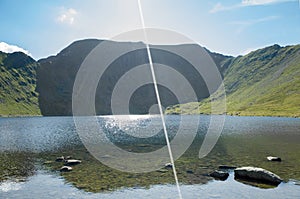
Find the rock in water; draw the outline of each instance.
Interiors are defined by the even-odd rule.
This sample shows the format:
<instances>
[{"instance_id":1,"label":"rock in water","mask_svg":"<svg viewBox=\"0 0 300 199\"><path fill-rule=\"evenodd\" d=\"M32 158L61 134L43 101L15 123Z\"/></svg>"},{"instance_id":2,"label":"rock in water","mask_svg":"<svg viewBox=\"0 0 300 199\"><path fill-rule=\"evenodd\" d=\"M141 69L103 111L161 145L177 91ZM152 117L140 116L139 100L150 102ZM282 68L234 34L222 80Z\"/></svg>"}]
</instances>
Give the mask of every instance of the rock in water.
<instances>
[{"instance_id":1,"label":"rock in water","mask_svg":"<svg viewBox=\"0 0 300 199\"><path fill-rule=\"evenodd\" d=\"M275 185L281 184L282 180L280 177L273 173L267 170L261 168L253 167L241 167L234 170L236 180L237 179L248 180L253 181L257 181L257 182Z\"/></svg>"},{"instance_id":2,"label":"rock in water","mask_svg":"<svg viewBox=\"0 0 300 199\"><path fill-rule=\"evenodd\" d=\"M224 181L228 178L229 174L229 173L221 171L217 171L217 170L213 172L208 175L216 179Z\"/></svg>"},{"instance_id":3,"label":"rock in water","mask_svg":"<svg viewBox=\"0 0 300 199\"><path fill-rule=\"evenodd\" d=\"M220 164L219 169L229 170L234 169L238 168L235 166L221 165Z\"/></svg>"},{"instance_id":4,"label":"rock in water","mask_svg":"<svg viewBox=\"0 0 300 199\"><path fill-rule=\"evenodd\" d=\"M267 160L272 161L276 161L281 162L281 158L279 157L269 156L268 155Z\"/></svg>"},{"instance_id":5,"label":"rock in water","mask_svg":"<svg viewBox=\"0 0 300 199\"><path fill-rule=\"evenodd\" d=\"M173 168L173 167L172 163L166 163L165 166L165 168L171 168L169 169Z\"/></svg>"},{"instance_id":6,"label":"rock in water","mask_svg":"<svg viewBox=\"0 0 300 199\"><path fill-rule=\"evenodd\" d=\"M64 166L60 168L60 171L63 172L67 172L72 171L72 167L68 166Z\"/></svg>"},{"instance_id":7,"label":"rock in water","mask_svg":"<svg viewBox=\"0 0 300 199\"><path fill-rule=\"evenodd\" d=\"M46 161L42 164L49 164L53 163L53 161Z\"/></svg>"},{"instance_id":8,"label":"rock in water","mask_svg":"<svg viewBox=\"0 0 300 199\"><path fill-rule=\"evenodd\" d=\"M170 170L164 169L160 169L156 171L158 172L165 173L169 171Z\"/></svg>"},{"instance_id":9,"label":"rock in water","mask_svg":"<svg viewBox=\"0 0 300 199\"><path fill-rule=\"evenodd\" d=\"M188 174L193 174L194 173L192 169L191 171L190 169L186 171Z\"/></svg>"},{"instance_id":10,"label":"rock in water","mask_svg":"<svg viewBox=\"0 0 300 199\"><path fill-rule=\"evenodd\" d=\"M56 160L56 162L60 162L64 161L65 157L64 159L64 156L60 156L62 157L57 157Z\"/></svg>"},{"instance_id":11,"label":"rock in water","mask_svg":"<svg viewBox=\"0 0 300 199\"><path fill-rule=\"evenodd\" d=\"M81 161L80 160L70 159L69 160L65 160L65 165L67 166L72 165L76 165L81 163Z\"/></svg>"},{"instance_id":12,"label":"rock in water","mask_svg":"<svg viewBox=\"0 0 300 199\"><path fill-rule=\"evenodd\" d=\"M72 159L72 157L70 156L66 156L65 159Z\"/></svg>"}]
</instances>

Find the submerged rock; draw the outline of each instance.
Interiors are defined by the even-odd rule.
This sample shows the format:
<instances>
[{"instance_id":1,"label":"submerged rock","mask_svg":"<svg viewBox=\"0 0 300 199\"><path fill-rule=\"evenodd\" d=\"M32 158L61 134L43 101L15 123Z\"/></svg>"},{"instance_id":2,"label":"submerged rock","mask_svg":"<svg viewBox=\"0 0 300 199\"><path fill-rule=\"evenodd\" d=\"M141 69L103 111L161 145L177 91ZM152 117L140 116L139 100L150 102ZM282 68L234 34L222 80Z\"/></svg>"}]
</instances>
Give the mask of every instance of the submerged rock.
<instances>
[{"instance_id":1,"label":"submerged rock","mask_svg":"<svg viewBox=\"0 0 300 199\"><path fill-rule=\"evenodd\" d=\"M257 181L257 182L269 184L276 185L280 184L282 181L282 179L277 175L269 171L262 168L252 167L241 167L234 170L236 180L237 179L248 180L253 181Z\"/></svg>"},{"instance_id":2,"label":"submerged rock","mask_svg":"<svg viewBox=\"0 0 300 199\"><path fill-rule=\"evenodd\" d=\"M113 157L107 154L104 155L100 157L103 158L110 158Z\"/></svg>"},{"instance_id":3,"label":"submerged rock","mask_svg":"<svg viewBox=\"0 0 300 199\"><path fill-rule=\"evenodd\" d=\"M228 170L232 169L236 169L238 167L234 166L222 165L221 166L220 164L219 169L224 169L224 170L228 169Z\"/></svg>"},{"instance_id":4,"label":"submerged rock","mask_svg":"<svg viewBox=\"0 0 300 199\"><path fill-rule=\"evenodd\" d=\"M65 165L67 166L72 165L76 165L81 163L81 161L80 160L72 159L67 159L69 160L65 160Z\"/></svg>"},{"instance_id":5,"label":"submerged rock","mask_svg":"<svg viewBox=\"0 0 300 199\"><path fill-rule=\"evenodd\" d=\"M160 169L158 170L157 171L157 172L164 173L168 172L170 170L164 169Z\"/></svg>"},{"instance_id":6,"label":"submerged rock","mask_svg":"<svg viewBox=\"0 0 300 199\"><path fill-rule=\"evenodd\" d=\"M229 177L229 173L221 171L216 170L216 171L213 172L208 175L216 179L224 181Z\"/></svg>"},{"instance_id":7,"label":"submerged rock","mask_svg":"<svg viewBox=\"0 0 300 199\"><path fill-rule=\"evenodd\" d=\"M72 167L68 166L64 166L60 168L60 171L63 172L68 172L73 170Z\"/></svg>"},{"instance_id":8,"label":"submerged rock","mask_svg":"<svg viewBox=\"0 0 300 199\"><path fill-rule=\"evenodd\" d=\"M269 161L276 161L281 162L282 161L280 157L268 156L267 159Z\"/></svg>"},{"instance_id":9,"label":"submerged rock","mask_svg":"<svg viewBox=\"0 0 300 199\"><path fill-rule=\"evenodd\" d=\"M193 170L189 170L191 169L185 171L189 174L193 174L194 173Z\"/></svg>"},{"instance_id":10,"label":"submerged rock","mask_svg":"<svg viewBox=\"0 0 300 199\"><path fill-rule=\"evenodd\" d=\"M52 161L46 161L42 164L52 164L54 162Z\"/></svg>"}]
</instances>

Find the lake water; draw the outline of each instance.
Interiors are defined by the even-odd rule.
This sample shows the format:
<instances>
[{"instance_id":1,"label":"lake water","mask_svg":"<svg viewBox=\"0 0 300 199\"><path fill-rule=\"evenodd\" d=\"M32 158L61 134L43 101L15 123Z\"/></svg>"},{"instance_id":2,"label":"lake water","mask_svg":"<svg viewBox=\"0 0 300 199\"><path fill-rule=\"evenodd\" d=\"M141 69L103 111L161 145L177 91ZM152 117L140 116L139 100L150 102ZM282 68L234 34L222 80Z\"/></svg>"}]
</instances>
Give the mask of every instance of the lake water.
<instances>
[{"instance_id":1,"label":"lake water","mask_svg":"<svg viewBox=\"0 0 300 199\"><path fill-rule=\"evenodd\" d=\"M172 170L164 168L154 168L152 172L142 173L134 173L121 171L103 164L90 154L81 141L82 135L77 134L73 117L26 117L22 118L0 118L0 198L178 198ZM298 185L300 178L300 119L294 118L264 117L240 117L226 116L223 131L212 151L205 157L200 159L198 156L200 148L209 125L210 116L166 116L167 127L171 142L174 138L182 120L187 123L182 130L183 141L193 134L192 126L200 120L200 125L191 145L175 163L183 198L300 198L300 186ZM161 122L159 117L133 116L131 117L97 117L98 124L104 129L109 141L126 151L144 154L161 149L165 144L164 134L161 130ZM206 175L223 164L239 166L253 166L265 168L279 175L285 181L277 187L254 185L250 185L234 180L233 172L230 170L230 177L225 181L214 180ZM63 155L82 160L82 163L73 167L73 171L62 173L58 171L63 164L54 160ZM270 155L282 157L283 162L270 162L265 159ZM113 159L113 154L106 154L105 159ZM132 161L125 158L119 164L125 163ZM97 140L96 144L108 142L106 140ZM94 132L90 132L91 137L98 137ZM161 164L158 157L157 165ZM87 124L86 129L92 128ZM151 160L147 166L152 165ZM136 166L140 162L134 162Z\"/></svg>"}]
</instances>

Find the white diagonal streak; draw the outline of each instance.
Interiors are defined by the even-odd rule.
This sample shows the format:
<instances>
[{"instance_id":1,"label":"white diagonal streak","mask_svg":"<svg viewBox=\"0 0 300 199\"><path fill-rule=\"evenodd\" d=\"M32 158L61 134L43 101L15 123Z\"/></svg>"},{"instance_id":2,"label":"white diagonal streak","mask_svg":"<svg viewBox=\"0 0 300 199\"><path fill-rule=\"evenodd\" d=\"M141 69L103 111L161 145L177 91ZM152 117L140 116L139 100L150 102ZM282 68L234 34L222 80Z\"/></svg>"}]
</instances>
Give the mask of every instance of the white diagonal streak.
<instances>
[{"instance_id":1,"label":"white diagonal streak","mask_svg":"<svg viewBox=\"0 0 300 199\"><path fill-rule=\"evenodd\" d=\"M159 108L160 115L162 122L164 132L168 150L172 167L175 180L179 196L180 199L182 199L182 196L179 184L173 156L169 140L167 131L166 126L164 115L162 109L162 107L159 93L157 83L155 74L153 64L151 53L148 41L147 33L146 31L144 19L143 15L142 8L140 0L138 0L139 11L142 24L143 32L144 32L144 36L147 52L148 57L151 71L154 87L157 100Z\"/></svg>"}]
</instances>

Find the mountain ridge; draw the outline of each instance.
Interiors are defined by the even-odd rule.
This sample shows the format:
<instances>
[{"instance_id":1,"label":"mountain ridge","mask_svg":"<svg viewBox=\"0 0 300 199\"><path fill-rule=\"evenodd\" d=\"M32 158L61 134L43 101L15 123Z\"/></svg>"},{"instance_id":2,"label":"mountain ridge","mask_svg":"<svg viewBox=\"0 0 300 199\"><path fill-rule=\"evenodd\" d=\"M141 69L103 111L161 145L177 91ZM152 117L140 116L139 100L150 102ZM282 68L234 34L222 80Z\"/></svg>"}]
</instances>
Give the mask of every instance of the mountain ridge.
<instances>
[{"instance_id":1,"label":"mountain ridge","mask_svg":"<svg viewBox=\"0 0 300 199\"><path fill-rule=\"evenodd\" d=\"M300 45L296 45L283 47L275 44L252 52L244 56L239 56L233 59L230 67L225 73L224 81L226 92L226 96L227 112L221 114L254 116L279 116L300 117ZM183 105L182 110L184 109L185 114L210 114L210 99L206 99L198 103ZM168 107L167 114L177 114L181 111L177 104L177 107ZM217 99L215 101L216 105L221 94L217 92L211 97Z\"/></svg>"},{"instance_id":2,"label":"mountain ridge","mask_svg":"<svg viewBox=\"0 0 300 199\"><path fill-rule=\"evenodd\" d=\"M88 53L104 40L89 39L74 42L60 52L55 56L40 60L37 70L37 90L39 93L39 102L41 111L43 115L72 115L72 97L73 87L77 72ZM96 95L96 113L100 115L108 115L112 114L111 103L112 92L118 80L127 72L137 66L149 63L147 53L143 42L124 42L106 41L106 47L105 51L113 53L117 49L129 49L130 51L118 57L107 67L98 84ZM195 57L200 56L193 51L198 51L203 49L198 45L192 44L184 44L180 45L150 45L153 63L166 65L172 67L185 77L193 87L198 99L202 99L208 96L208 92L204 80L186 60L169 50L175 49L181 52L191 52L191 55ZM146 85L137 89L130 101L129 108L131 114L147 114L149 109L156 101L154 89L152 85ZM165 106L178 103L176 97L165 87L159 86L162 104ZM224 69L219 65L223 60L229 58L215 52L212 57L221 72ZM105 54L100 54L97 63L102 68L101 56L105 56ZM145 74L141 74L146 78L150 75L150 71ZM214 82L216 90L220 82ZM192 101L187 98L185 102ZM122 110L119 114L125 114Z\"/></svg>"}]
</instances>

